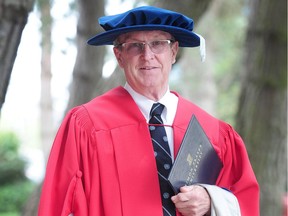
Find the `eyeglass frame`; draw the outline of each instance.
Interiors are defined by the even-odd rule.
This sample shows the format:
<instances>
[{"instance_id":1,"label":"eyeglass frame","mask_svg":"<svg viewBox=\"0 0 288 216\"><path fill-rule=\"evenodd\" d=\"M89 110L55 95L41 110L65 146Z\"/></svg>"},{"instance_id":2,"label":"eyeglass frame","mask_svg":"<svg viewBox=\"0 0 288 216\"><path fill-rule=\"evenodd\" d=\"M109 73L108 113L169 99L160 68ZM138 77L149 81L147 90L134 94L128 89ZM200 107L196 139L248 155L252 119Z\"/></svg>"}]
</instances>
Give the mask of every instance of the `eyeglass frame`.
<instances>
[{"instance_id":1,"label":"eyeglass frame","mask_svg":"<svg viewBox=\"0 0 288 216\"><path fill-rule=\"evenodd\" d=\"M167 46L168 45L172 46L171 45L177 41L174 39L163 39L159 40L155 40L147 42L129 42L119 43L115 42L114 45L114 47L119 48L117 49L125 47L127 45L131 44L135 44L136 46L139 50L137 53L130 53L132 55L138 55L142 53L143 53L144 49L145 49L146 45L147 44L150 50L155 54L160 54L164 52L166 50L164 49L159 52L155 52L155 49L153 52L153 48L152 44L156 42L167 42ZM126 53L129 53L127 50L127 49L124 50L128 52ZM152 49L151 47L152 45Z\"/></svg>"}]
</instances>

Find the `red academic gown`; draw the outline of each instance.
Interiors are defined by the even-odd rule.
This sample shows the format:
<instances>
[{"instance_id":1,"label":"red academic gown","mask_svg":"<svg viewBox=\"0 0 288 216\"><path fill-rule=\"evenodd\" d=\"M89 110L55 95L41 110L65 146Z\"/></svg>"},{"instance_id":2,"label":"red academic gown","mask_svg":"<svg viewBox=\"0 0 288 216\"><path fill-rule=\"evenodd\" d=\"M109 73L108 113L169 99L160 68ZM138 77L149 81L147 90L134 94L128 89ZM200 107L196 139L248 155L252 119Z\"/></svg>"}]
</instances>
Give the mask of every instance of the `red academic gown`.
<instances>
[{"instance_id":1,"label":"red academic gown","mask_svg":"<svg viewBox=\"0 0 288 216\"><path fill-rule=\"evenodd\" d=\"M160 192L156 165L148 127L145 119L130 95L123 87L118 87L95 99L70 111L64 119L55 139L49 158L39 206L39 216L66 216L72 213L77 216L161 216L162 212ZM190 102L175 93L179 98L176 116L173 124L175 156L178 150L191 116L195 114L207 134L224 165L217 180L217 185L228 189L237 197L240 205L242 216L259 216L259 187L251 167L244 144L238 134L227 124L214 118Z\"/></svg>"}]
</instances>

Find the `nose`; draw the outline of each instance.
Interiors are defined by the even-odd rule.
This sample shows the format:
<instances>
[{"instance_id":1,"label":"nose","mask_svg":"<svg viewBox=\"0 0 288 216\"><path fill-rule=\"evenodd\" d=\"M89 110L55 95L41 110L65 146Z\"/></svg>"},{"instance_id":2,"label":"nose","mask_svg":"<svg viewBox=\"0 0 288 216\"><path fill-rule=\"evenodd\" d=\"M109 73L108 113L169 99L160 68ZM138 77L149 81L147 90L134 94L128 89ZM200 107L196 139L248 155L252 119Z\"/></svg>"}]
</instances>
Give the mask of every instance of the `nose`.
<instances>
[{"instance_id":1,"label":"nose","mask_svg":"<svg viewBox=\"0 0 288 216\"><path fill-rule=\"evenodd\" d=\"M154 57L154 52L153 52L148 44L149 43L145 43L142 48L142 56L145 58L150 59Z\"/></svg>"}]
</instances>

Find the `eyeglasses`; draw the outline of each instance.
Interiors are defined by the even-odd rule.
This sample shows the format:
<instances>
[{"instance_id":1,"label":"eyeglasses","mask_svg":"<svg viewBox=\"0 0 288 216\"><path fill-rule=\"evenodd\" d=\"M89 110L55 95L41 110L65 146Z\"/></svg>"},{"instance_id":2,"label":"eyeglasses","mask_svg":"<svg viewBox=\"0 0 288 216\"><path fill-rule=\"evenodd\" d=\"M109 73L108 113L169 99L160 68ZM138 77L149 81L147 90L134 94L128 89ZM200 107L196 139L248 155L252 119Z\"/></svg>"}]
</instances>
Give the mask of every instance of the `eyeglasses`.
<instances>
[{"instance_id":1,"label":"eyeglasses","mask_svg":"<svg viewBox=\"0 0 288 216\"><path fill-rule=\"evenodd\" d=\"M158 40L147 42L127 42L119 44L117 44L114 46L120 48L118 47L124 48L124 51L128 53L126 54L132 55L136 55L141 54L144 50L146 44L148 45L150 49L153 53L158 54L165 52L171 44L175 42L175 41L171 39L166 39L168 40Z\"/></svg>"}]
</instances>

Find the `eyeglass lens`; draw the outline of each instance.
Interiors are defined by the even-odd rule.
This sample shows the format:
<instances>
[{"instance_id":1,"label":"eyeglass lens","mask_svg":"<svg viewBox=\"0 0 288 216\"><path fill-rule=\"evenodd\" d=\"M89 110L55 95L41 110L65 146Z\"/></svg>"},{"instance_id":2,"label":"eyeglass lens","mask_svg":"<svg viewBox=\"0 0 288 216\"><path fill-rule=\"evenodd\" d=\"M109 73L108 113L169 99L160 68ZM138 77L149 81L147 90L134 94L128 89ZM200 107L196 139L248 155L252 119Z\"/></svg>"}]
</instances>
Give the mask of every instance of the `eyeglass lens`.
<instances>
[{"instance_id":1,"label":"eyeglass lens","mask_svg":"<svg viewBox=\"0 0 288 216\"><path fill-rule=\"evenodd\" d=\"M146 44L148 45L150 49L153 53L158 54L165 52L169 46L172 41L170 40L155 40L157 41L145 42L129 42L121 44L121 46L125 49L128 54L135 55L142 53L145 48Z\"/></svg>"}]
</instances>

